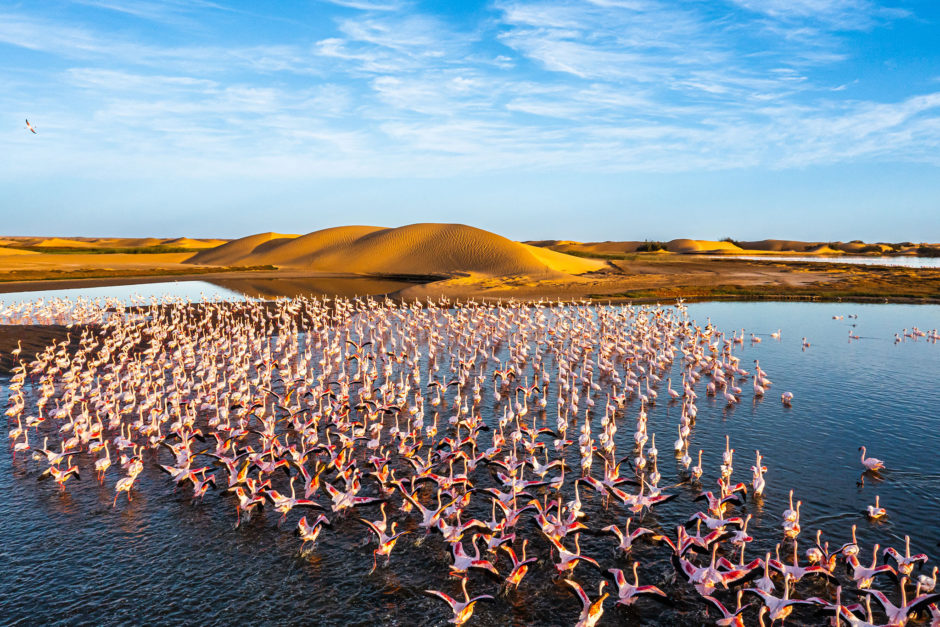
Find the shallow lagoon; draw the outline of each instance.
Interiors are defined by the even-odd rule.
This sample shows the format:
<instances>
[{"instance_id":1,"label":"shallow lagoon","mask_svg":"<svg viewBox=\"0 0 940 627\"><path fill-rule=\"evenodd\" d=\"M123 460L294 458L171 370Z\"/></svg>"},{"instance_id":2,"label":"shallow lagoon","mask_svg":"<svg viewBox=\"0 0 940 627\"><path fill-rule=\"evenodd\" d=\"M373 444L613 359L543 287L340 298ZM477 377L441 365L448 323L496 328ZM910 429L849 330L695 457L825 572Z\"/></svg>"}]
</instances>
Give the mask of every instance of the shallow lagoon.
<instances>
[{"instance_id":1,"label":"shallow lagoon","mask_svg":"<svg viewBox=\"0 0 940 627\"><path fill-rule=\"evenodd\" d=\"M940 268L940 257L892 256L860 256L844 255L822 256L778 255L700 255L704 257L715 259L735 259L788 262L835 263L862 265L887 266L921 268Z\"/></svg>"},{"instance_id":2,"label":"shallow lagoon","mask_svg":"<svg viewBox=\"0 0 940 627\"><path fill-rule=\"evenodd\" d=\"M298 539L290 532L301 514L293 514L282 530L276 527L277 514L269 511L235 530L232 498L216 492L195 505L147 460L132 501L111 509L114 476L99 487L90 471L61 491L52 482L38 482L39 464L12 460L8 445L0 453L0 578L4 581L0 613L9 624L233 623L324 624L443 624L449 616L443 603L421 593L425 588L459 590L454 582L443 583L450 558L436 533L420 547L407 535L396 548L389 567L370 575L372 547L360 546L368 532L350 516L324 532L314 552L301 557ZM753 400L749 381L738 407L699 393L697 422L692 430L690 452L704 449L705 489L713 487L727 433L735 450L735 479L747 482L756 447L763 453L768 485L764 498L735 511L752 514L749 559L775 547L789 488L803 501L800 557L819 527L834 546L848 541L850 526L855 523L865 559L875 542L901 547L905 533L911 535L913 552L927 552L936 564L940 540L939 406L940 345L920 339L895 343L893 335L913 326L926 330L940 327L940 306L874 305L758 302L689 304L689 315L702 326L709 320L727 333L744 330L746 341L735 351L748 371L756 358L774 384L762 400ZM470 624L574 624L581 606L566 585L551 582L551 563L536 564L517 593L489 604L479 603ZM641 542L633 551L644 581L662 586L672 597L668 606L645 599L629 610L615 609L609 598L602 624L634 623L699 625L707 622L703 604L685 583L669 583L673 570L667 548ZM672 454L680 406L666 402L663 383L658 404L649 409L649 433L657 433L663 485L680 496L646 514L642 524L674 534L674 527L700 508L692 499L702 488L688 484ZM610 535L583 535L580 547L607 567L630 568L633 560L613 556ZM625 514L617 504L605 509L599 495L581 490L591 528L623 522ZM859 488L859 445L886 462L888 469ZM638 402L628 403L616 437L621 456L630 452ZM870 523L861 512L878 495L890 514L883 523ZM530 522L520 524L538 555L547 556L547 545ZM599 576L584 564L575 572L593 597ZM496 582L472 573L470 590L495 594ZM487 422L494 422L491 392L485 389L482 413ZM779 399L782 391L794 392L793 406L785 409ZM549 396L549 427L554 419L554 391ZM472 514L489 520L489 507ZM359 514L374 519L377 506ZM849 341L849 330L863 339ZM779 342L769 335L781 329ZM752 344L751 332L763 340ZM803 351L803 336L812 344Z\"/></svg>"}]
</instances>

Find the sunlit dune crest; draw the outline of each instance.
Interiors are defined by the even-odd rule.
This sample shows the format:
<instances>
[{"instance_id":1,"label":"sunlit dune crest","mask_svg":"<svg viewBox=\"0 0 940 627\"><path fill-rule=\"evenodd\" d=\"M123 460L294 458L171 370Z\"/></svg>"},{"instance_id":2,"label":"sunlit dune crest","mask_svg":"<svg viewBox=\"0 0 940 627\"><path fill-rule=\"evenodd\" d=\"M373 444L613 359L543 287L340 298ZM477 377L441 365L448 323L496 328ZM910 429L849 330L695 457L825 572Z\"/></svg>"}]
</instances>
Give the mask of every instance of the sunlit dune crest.
<instances>
[{"instance_id":1,"label":"sunlit dune crest","mask_svg":"<svg viewBox=\"0 0 940 627\"><path fill-rule=\"evenodd\" d=\"M188 262L209 265L241 265L232 262L232 260L241 260L260 248L292 239L298 235L287 235L270 232L266 232L237 239L214 248L198 253L188 260Z\"/></svg>"},{"instance_id":2,"label":"sunlit dune crest","mask_svg":"<svg viewBox=\"0 0 940 627\"><path fill-rule=\"evenodd\" d=\"M326 229L298 237L265 234L239 239L212 250L198 253L189 259L187 263L223 265L275 265L281 267L303 267L313 271L370 274L425 275L449 275L470 274L490 276L524 275L544 278L589 272L602 269L607 265L601 260L580 258L523 244L484 230L460 224L423 223L394 228L351 226Z\"/></svg>"}]
</instances>

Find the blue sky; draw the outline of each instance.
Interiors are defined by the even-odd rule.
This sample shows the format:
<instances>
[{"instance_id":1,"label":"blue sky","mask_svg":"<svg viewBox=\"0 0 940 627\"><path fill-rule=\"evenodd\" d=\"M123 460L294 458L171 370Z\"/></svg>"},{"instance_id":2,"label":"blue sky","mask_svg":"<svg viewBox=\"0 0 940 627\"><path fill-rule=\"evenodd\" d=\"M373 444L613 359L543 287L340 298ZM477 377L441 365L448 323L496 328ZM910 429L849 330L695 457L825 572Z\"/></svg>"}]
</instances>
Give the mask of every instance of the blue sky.
<instances>
[{"instance_id":1,"label":"blue sky","mask_svg":"<svg viewBox=\"0 0 940 627\"><path fill-rule=\"evenodd\" d=\"M394 0L324 0L216 3L205 0L78 0L0 4L0 233L13 234L240 236L266 230L301 233L339 224L400 225L420 221L464 222L519 239L791 238L940 241L940 1L878 3L873 0L509 0L449 2ZM25 130L26 116L39 129L36 136Z\"/></svg>"}]
</instances>

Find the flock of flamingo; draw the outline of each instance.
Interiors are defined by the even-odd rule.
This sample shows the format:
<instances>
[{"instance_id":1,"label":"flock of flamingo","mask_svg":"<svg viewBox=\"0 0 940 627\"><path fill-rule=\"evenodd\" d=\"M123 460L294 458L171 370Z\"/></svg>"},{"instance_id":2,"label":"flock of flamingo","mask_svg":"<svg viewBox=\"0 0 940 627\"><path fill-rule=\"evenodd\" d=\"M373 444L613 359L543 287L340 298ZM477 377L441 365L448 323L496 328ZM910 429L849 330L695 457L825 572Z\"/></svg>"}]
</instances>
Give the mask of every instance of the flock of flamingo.
<instances>
[{"instance_id":1,"label":"flock of flamingo","mask_svg":"<svg viewBox=\"0 0 940 627\"><path fill-rule=\"evenodd\" d=\"M478 602L523 593L529 569L546 569L575 594L582 607L577 625L596 625L608 607L670 601L662 588L645 582L632 552L639 543L660 547L673 564L677 585L696 592L714 625L777 624L796 610L803 619L837 625L903 625L912 619L940 626L936 567L907 547L859 547L853 528L840 543L801 529L799 500L781 513L777 550L748 558L750 516L737 515L740 507L771 489L766 464L756 450L748 481L737 480L730 434L715 472L702 466L702 450L691 450L700 395L735 405L746 395L766 395L773 382L756 359L748 371L735 352L746 337L693 323L681 301L672 307L598 306L582 303L394 303L388 300L296 299L275 301L158 302L146 307L76 306L58 301L5 309L0 319L70 323L78 343L56 342L29 360L17 348L6 410L14 465L39 464L41 475L65 490L89 471L114 488L113 508L134 498L145 463L158 466L177 489L190 490L195 503L214 488L231 507L236 527L267 507L279 514L278 528L292 516L302 554L315 551L337 525L358 525L375 540L371 569L392 568L397 543L445 543L451 579L426 593L440 599L454 625L469 621ZM656 510L680 494L661 482L661 457L673 455L681 477L699 490L685 524L666 530L657 523ZM647 426L647 409L658 402L679 408L673 447L663 456ZM581 502L583 491L594 491L621 523L593 528ZM580 534L608 537L613 557L583 554ZM603 575L596 593L584 589L581 573L593 567ZM885 466L860 447L861 471L876 474ZM867 511L873 520L886 515L877 498ZM786 405L797 401L786 391L779 398Z\"/></svg>"}]
</instances>

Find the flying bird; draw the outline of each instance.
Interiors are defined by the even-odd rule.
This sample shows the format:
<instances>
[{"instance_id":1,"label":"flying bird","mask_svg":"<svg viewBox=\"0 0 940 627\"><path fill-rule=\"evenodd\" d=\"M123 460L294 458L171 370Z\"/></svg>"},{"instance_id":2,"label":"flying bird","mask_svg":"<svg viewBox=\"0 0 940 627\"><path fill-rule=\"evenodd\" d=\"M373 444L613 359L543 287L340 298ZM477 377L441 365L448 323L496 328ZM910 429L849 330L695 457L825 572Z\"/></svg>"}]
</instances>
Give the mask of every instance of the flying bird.
<instances>
[{"instance_id":1,"label":"flying bird","mask_svg":"<svg viewBox=\"0 0 940 627\"><path fill-rule=\"evenodd\" d=\"M37 134L37 131L35 127L26 119L26 125L29 131L30 130L33 134Z\"/></svg>"}]
</instances>

